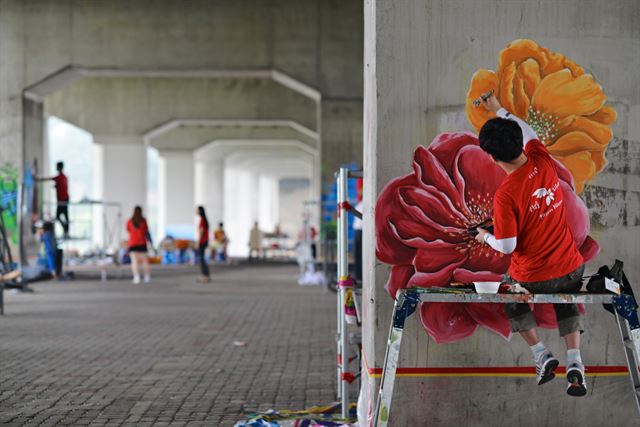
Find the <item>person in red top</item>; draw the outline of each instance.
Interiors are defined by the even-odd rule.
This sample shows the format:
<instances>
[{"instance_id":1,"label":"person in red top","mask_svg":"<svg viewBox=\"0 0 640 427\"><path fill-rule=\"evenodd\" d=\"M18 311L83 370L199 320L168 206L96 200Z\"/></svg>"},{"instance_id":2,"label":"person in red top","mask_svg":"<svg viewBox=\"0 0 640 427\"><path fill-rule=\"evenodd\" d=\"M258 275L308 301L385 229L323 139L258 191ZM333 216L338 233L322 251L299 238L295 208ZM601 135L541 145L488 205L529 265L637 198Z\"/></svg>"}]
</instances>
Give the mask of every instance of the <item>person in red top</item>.
<instances>
[{"instance_id":1,"label":"person in red top","mask_svg":"<svg viewBox=\"0 0 640 427\"><path fill-rule=\"evenodd\" d=\"M197 234L198 238L198 255L202 276L200 279L201 282L205 283L210 281L210 275L209 268L206 257L206 251L209 244L209 223L203 206L198 206L197 210L197 214L199 217L199 222Z\"/></svg>"},{"instance_id":2,"label":"person in red top","mask_svg":"<svg viewBox=\"0 0 640 427\"><path fill-rule=\"evenodd\" d=\"M139 205L134 208L133 216L128 221L126 227L129 234L128 249L131 260L131 265L133 276L133 284L140 284L139 265L142 264L144 271L144 283L150 283L150 269L147 251L147 242L151 243L151 238L147 222L142 213L142 209Z\"/></svg>"},{"instance_id":3,"label":"person in red top","mask_svg":"<svg viewBox=\"0 0 640 427\"><path fill-rule=\"evenodd\" d=\"M70 224L68 212L69 195L68 188L68 177L63 173L64 163L60 161L56 163L57 176L38 178L39 181L45 181L49 180L54 181L56 192L57 203L56 218L59 221L63 228L65 238L67 238L69 234L69 224Z\"/></svg>"},{"instance_id":4,"label":"person in red top","mask_svg":"<svg viewBox=\"0 0 640 427\"><path fill-rule=\"evenodd\" d=\"M567 222L563 192L556 170L556 164L529 125L502 108L494 96L489 96L483 101L484 107L498 115L483 125L479 135L480 145L507 174L494 196L494 235L479 227L476 239L481 243L486 243L497 251L512 255L508 276L533 293L573 293L581 291L584 261L576 246ZM583 329L582 318L575 304L554 304L560 335L564 338L567 349L567 393L572 396L584 396L586 392L584 369L580 354L580 334ZM518 332L530 346L536 363L538 385L544 384L554 378L559 362L537 337L535 319L528 304L506 304L505 308L513 332Z\"/></svg>"}]
</instances>

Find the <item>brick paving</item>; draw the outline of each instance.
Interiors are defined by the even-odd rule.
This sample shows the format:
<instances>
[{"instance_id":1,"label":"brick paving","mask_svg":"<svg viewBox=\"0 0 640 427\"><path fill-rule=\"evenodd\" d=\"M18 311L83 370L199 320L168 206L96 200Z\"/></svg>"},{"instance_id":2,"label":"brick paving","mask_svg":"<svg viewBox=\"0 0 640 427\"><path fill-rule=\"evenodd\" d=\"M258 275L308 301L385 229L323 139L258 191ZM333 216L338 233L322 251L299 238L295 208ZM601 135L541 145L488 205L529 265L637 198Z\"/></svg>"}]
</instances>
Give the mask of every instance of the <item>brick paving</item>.
<instances>
[{"instance_id":1,"label":"brick paving","mask_svg":"<svg viewBox=\"0 0 640 427\"><path fill-rule=\"evenodd\" d=\"M135 286L127 280L112 280L106 283L88 280L33 285L34 294L6 294L6 315L0 318L0 425L181 426L231 426L246 412L270 409L299 409L313 405L329 403L335 399L335 294L325 293L319 287L299 287L295 282L296 266L252 266L245 268L219 268L214 271L212 284L197 284L195 268L157 271L152 284ZM246 342L245 346L234 346L235 341Z\"/></svg>"}]
</instances>

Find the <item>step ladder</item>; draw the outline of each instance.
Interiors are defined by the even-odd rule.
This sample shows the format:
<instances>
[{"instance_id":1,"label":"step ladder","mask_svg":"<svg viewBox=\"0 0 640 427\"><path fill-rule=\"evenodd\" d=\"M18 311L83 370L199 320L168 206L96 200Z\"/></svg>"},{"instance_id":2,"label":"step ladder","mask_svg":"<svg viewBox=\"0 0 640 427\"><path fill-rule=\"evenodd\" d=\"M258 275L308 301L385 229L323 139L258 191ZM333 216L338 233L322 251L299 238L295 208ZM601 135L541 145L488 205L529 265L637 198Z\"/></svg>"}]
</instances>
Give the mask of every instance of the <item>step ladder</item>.
<instances>
[{"instance_id":1,"label":"step ladder","mask_svg":"<svg viewBox=\"0 0 640 427\"><path fill-rule=\"evenodd\" d=\"M384 427L388 424L403 332L406 320L415 312L420 302L477 303L518 303L585 304L611 304L621 336L622 343L624 347L632 389L638 410L640 414L640 375L638 369L640 362L640 322L638 318L636 301L632 293L612 294L594 294L588 293L570 294L498 294L459 293L436 291L424 288L399 289L396 297L386 350L373 421L373 427Z\"/></svg>"}]
</instances>

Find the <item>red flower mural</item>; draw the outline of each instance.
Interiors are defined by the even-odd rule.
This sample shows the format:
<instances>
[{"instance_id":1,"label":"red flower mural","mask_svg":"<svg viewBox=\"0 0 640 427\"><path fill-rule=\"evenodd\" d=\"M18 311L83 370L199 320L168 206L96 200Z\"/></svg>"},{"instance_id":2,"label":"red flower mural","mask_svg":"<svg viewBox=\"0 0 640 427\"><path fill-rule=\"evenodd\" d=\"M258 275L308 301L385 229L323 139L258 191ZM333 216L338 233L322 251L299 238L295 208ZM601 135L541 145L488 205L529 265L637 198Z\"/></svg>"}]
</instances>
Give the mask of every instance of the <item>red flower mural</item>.
<instances>
[{"instance_id":1,"label":"red flower mural","mask_svg":"<svg viewBox=\"0 0 640 427\"><path fill-rule=\"evenodd\" d=\"M495 251L486 245L480 245L468 233L468 229L492 217L493 195L506 174L480 148L476 135L465 132L439 134L428 148L418 147L414 153L413 173L393 180L382 190L376 205L377 258L393 266L386 288L393 298L398 289L413 286L425 287L442 286L452 281L499 281L509 267L509 257ZM505 337L510 337L509 324L502 305L490 304L423 303L420 309L421 320L426 331L439 343L456 341L471 335L481 325ZM586 262L596 256L599 250L598 244L588 236L589 220L587 208L575 193L571 174L558 162L557 171L565 197L568 219L575 240ZM537 304L533 309L540 327L556 327L555 315L551 306Z\"/></svg>"}]
</instances>

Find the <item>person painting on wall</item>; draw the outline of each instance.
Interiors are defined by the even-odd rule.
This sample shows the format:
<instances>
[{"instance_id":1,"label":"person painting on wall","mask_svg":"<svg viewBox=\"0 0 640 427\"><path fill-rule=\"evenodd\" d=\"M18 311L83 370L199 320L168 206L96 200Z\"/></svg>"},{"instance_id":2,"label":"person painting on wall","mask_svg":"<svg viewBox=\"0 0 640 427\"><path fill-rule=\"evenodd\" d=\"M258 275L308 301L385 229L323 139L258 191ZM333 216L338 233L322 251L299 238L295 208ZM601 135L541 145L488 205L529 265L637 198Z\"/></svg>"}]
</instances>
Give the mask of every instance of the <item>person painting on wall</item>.
<instances>
[{"instance_id":1,"label":"person painting on wall","mask_svg":"<svg viewBox=\"0 0 640 427\"><path fill-rule=\"evenodd\" d=\"M583 259L575 244L566 218L563 192L559 182L554 161L529 125L501 107L495 96L486 93L482 98L483 106L498 116L485 122L479 133L480 146L507 174L494 196L494 235L479 227L476 239L482 244L487 244L495 250L511 256L508 278L518 282L531 293L574 293L581 290L584 267ZM567 393L572 396L584 396L587 390L583 365L580 353L580 335L584 328L581 315L576 304L554 304L560 336L564 338L567 350ZM543 384L553 379L560 361L545 346L536 333L536 322L529 305L510 303L505 308L513 332L518 332L530 346L536 366L538 385Z\"/></svg>"},{"instance_id":2,"label":"person painting on wall","mask_svg":"<svg viewBox=\"0 0 640 427\"><path fill-rule=\"evenodd\" d=\"M202 275L198 282L205 283L210 282L210 272L206 257L206 250L209 244L209 223L203 206L198 206L197 210L197 214L199 217L199 223L197 232L198 238L198 258Z\"/></svg>"},{"instance_id":3,"label":"person painting on wall","mask_svg":"<svg viewBox=\"0 0 640 427\"><path fill-rule=\"evenodd\" d=\"M38 178L38 181L54 181L54 185L56 190L57 205L56 212L56 218L60 223L63 229L65 239L69 237L69 228L70 224L68 210L69 199L68 184L68 177L63 173L64 163L61 161L56 164L57 175L52 177L42 177Z\"/></svg>"},{"instance_id":4,"label":"person painting on wall","mask_svg":"<svg viewBox=\"0 0 640 427\"><path fill-rule=\"evenodd\" d=\"M149 230L146 219L144 218L141 206L136 206L132 216L128 221L126 227L129 234L128 249L131 260L131 265L133 276L133 284L140 284L140 276L139 272L140 264L142 264L144 272L144 283L150 283L150 268L148 256L147 242L152 244L151 236Z\"/></svg>"},{"instance_id":5,"label":"person painting on wall","mask_svg":"<svg viewBox=\"0 0 640 427\"><path fill-rule=\"evenodd\" d=\"M59 256L58 254L59 250L55 234L54 223L49 221L38 221L36 224L36 229L42 243L43 243L44 255L43 259L47 269L48 269L54 279L61 276L61 265L59 265Z\"/></svg>"}]
</instances>

